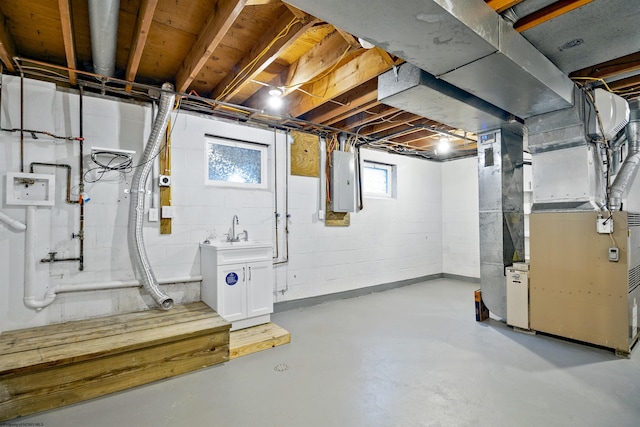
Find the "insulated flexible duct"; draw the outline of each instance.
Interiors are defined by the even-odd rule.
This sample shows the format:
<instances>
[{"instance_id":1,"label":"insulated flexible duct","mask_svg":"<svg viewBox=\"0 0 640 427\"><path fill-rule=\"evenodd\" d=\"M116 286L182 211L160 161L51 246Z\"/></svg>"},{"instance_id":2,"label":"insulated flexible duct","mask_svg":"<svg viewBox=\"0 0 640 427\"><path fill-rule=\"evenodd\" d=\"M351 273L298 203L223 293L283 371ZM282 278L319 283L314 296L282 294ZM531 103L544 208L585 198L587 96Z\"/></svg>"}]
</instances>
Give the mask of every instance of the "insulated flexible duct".
<instances>
[{"instance_id":1,"label":"insulated flexible duct","mask_svg":"<svg viewBox=\"0 0 640 427\"><path fill-rule=\"evenodd\" d=\"M144 288L151 296L157 305L164 310L170 310L173 306L173 300L159 289L157 280L151 268L144 244L143 233L143 226L146 182L152 168L154 158L161 144L163 135L167 127L169 117L175 98L172 84L166 83L162 87L158 112L155 118L154 123L139 166L134 173L131 189L131 199L129 215L129 229L128 233L129 247L134 265L140 275L140 279Z\"/></svg>"}]
</instances>

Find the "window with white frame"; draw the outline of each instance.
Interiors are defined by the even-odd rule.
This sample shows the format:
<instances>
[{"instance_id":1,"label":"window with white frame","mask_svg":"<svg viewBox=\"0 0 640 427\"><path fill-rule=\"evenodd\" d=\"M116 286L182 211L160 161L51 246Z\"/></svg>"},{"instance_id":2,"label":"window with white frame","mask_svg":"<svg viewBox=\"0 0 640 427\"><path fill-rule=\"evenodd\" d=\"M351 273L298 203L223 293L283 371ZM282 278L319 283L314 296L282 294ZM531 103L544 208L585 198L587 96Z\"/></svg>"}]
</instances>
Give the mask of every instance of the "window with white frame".
<instances>
[{"instance_id":1,"label":"window with white frame","mask_svg":"<svg viewBox=\"0 0 640 427\"><path fill-rule=\"evenodd\" d=\"M267 146L259 144L214 137L206 137L205 142L205 183L209 185L215 185L245 188L267 188Z\"/></svg>"},{"instance_id":2,"label":"window with white frame","mask_svg":"<svg viewBox=\"0 0 640 427\"><path fill-rule=\"evenodd\" d=\"M362 176L362 180L363 194L368 197L375 197L390 198L394 197L395 175L395 165L392 165L365 160L363 163Z\"/></svg>"}]
</instances>

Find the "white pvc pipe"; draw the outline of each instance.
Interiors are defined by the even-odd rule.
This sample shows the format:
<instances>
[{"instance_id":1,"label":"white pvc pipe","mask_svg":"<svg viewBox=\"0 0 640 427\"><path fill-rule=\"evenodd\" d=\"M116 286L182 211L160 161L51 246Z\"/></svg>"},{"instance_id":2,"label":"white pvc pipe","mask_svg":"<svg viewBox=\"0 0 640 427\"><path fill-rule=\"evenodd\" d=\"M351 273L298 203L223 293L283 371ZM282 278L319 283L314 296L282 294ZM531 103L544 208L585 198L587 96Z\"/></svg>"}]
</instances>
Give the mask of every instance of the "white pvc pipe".
<instances>
[{"instance_id":1,"label":"white pvc pipe","mask_svg":"<svg viewBox=\"0 0 640 427\"><path fill-rule=\"evenodd\" d=\"M24 302L27 307L35 309L39 311L53 303L59 293L103 290L142 286L141 282L137 280L123 281L117 281L98 283L59 284L49 288L42 299L36 298L34 289L35 273L35 266L38 261L35 254L36 242L36 206L27 206L27 223L25 237L24 282ZM198 282L203 280L201 275L194 276L186 276L167 278L156 280L160 284L185 283Z\"/></svg>"},{"instance_id":2,"label":"white pvc pipe","mask_svg":"<svg viewBox=\"0 0 640 427\"><path fill-rule=\"evenodd\" d=\"M0 213L0 222L4 223L9 227L17 231L23 231L26 229L26 225L22 223L17 220L13 219L7 215L1 212Z\"/></svg>"}]
</instances>

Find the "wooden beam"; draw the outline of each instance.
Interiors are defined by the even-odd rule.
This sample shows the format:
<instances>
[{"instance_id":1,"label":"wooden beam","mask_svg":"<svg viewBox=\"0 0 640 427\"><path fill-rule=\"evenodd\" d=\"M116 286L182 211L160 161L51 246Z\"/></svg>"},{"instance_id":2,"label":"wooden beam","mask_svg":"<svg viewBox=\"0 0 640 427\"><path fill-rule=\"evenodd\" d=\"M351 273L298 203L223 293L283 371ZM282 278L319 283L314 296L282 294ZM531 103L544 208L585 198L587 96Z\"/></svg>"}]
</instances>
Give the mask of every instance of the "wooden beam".
<instances>
[{"instance_id":1,"label":"wooden beam","mask_svg":"<svg viewBox=\"0 0 640 427\"><path fill-rule=\"evenodd\" d=\"M283 2L283 3L296 18L303 20L309 15L297 8L285 2Z\"/></svg>"},{"instance_id":2,"label":"wooden beam","mask_svg":"<svg viewBox=\"0 0 640 427\"><path fill-rule=\"evenodd\" d=\"M338 96L375 77L391 68L375 49L371 49L366 51L352 60L336 69L331 73L325 77L310 85L306 85L301 89L313 95L306 94L301 91L297 91L293 93L286 98L289 106L289 113L291 116L298 117Z\"/></svg>"},{"instance_id":3,"label":"wooden beam","mask_svg":"<svg viewBox=\"0 0 640 427\"><path fill-rule=\"evenodd\" d=\"M242 60L233 67L232 71L227 74L214 90L210 97L219 101L227 102L240 92L246 85L250 83L272 63L298 38L317 22L314 18L307 14L304 19L300 20L292 15L286 8L276 22L267 33L263 34L260 40Z\"/></svg>"},{"instance_id":4,"label":"wooden beam","mask_svg":"<svg viewBox=\"0 0 640 427\"><path fill-rule=\"evenodd\" d=\"M335 27L337 32L338 32L345 41L353 48L361 47L360 43L354 36L347 32L337 27Z\"/></svg>"},{"instance_id":5,"label":"wooden beam","mask_svg":"<svg viewBox=\"0 0 640 427\"><path fill-rule=\"evenodd\" d=\"M593 1L594 0L560 0L518 20L514 25L514 27L518 32L522 32L548 21L569 12Z\"/></svg>"},{"instance_id":6,"label":"wooden beam","mask_svg":"<svg viewBox=\"0 0 640 427\"><path fill-rule=\"evenodd\" d=\"M272 4L281 2L281 0L247 0L246 5L247 6L256 6Z\"/></svg>"},{"instance_id":7,"label":"wooden beam","mask_svg":"<svg viewBox=\"0 0 640 427\"><path fill-rule=\"evenodd\" d=\"M158 1L159 0L141 0L140 6L138 12L137 20L129 53L128 63L126 69L126 81L134 82L136 76L148 35ZM127 86L127 91L130 91L131 86Z\"/></svg>"},{"instance_id":8,"label":"wooden beam","mask_svg":"<svg viewBox=\"0 0 640 427\"><path fill-rule=\"evenodd\" d=\"M579 70L572 72L569 76L570 78L577 77L608 78L623 73L638 70L640 69L640 52L636 52L622 57Z\"/></svg>"},{"instance_id":9,"label":"wooden beam","mask_svg":"<svg viewBox=\"0 0 640 427\"><path fill-rule=\"evenodd\" d=\"M361 130L360 134L367 135L372 135L386 131L397 127L407 123L410 123L419 119L419 117L414 114L405 112L393 117L393 119L386 122L381 123L369 126Z\"/></svg>"},{"instance_id":10,"label":"wooden beam","mask_svg":"<svg viewBox=\"0 0 640 427\"><path fill-rule=\"evenodd\" d=\"M70 69L69 74L69 80L72 85L76 85L76 73L70 70L76 70L76 62L75 47L73 25L71 10L70 0L58 0L58 4L60 13L61 26L66 58L68 68Z\"/></svg>"},{"instance_id":11,"label":"wooden beam","mask_svg":"<svg viewBox=\"0 0 640 427\"><path fill-rule=\"evenodd\" d=\"M284 84L289 88L285 91L285 95L293 91L298 87L328 71L332 67L341 59L346 51L351 48L338 31L334 31L327 36L303 55L294 63L289 66Z\"/></svg>"},{"instance_id":12,"label":"wooden beam","mask_svg":"<svg viewBox=\"0 0 640 427\"><path fill-rule=\"evenodd\" d=\"M608 83L608 86L613 90L628 90L632 88L636 87L640 88L640 75L636 75Z\"/></svg>"},{"instance_id":13,"label":"wooden beam","mask_svg":"<svg viewBox=\"0 0 640 427\"><path fill-rule=\"evenodd\" d=\"M339 114L322 123L328 126L332 126L336 123L340 122L349 118L355 115L367 113L362 113L381 104L377 99L377 90L376 92L376 98L370 101L363 103L359 107L353 108L343 113Z\"/></svg>"},{"instance_id":14,"label":"wooden beam","mask_svg":"<svg viewBox=\"0 0 640 427\"><path fill-rule=\"evenodd\" d=\"M325 124L337 116L344 118L344 114L357 110L361 106L377 100L377 78L372 78L365 82L358 85L354 88L346 93L333 99L329 102L304 115L304 119L312 122Z\"/></svg>"},{"instance_id":15,"label":"wooden beam","mask_svg":"<svg viewBox=\"0 0 640 427\"><path fill-rule=\"evenodd\" d=\"M220 0L216 4L212 12L206 21L193 47L184 60L179 69L176 75L176 90L179 92L185 92L204 66L244 8L247 0Z\"/></svg>"},{"instance_id":16,"label":"wooden beam","mask_svg":"<svg viewBox=\"0 0 640 427\"><path fill-rule=\"evenodd\" d=\"M335 127L346 130L358 128L372 122L381 120L399 112L399 109L382 104L381 103L378 107L369 109L366 111L359 113L333 125ZM372 111L375 114L371 114Z\"/></svg>"},{"instance_id":17,"label":"wooden beam","mask_svg":"<svg viewBox=\"0 0 640 427\"><path fill-rule=\"evenodd\" d=\"M485 0L486 3L498 13L500 13L522 2L524 0Z\"/></svg>"},{"instance_id":18,"label":"wooden beam","mask_svg":"<svg viewBox=\"0 0 640 427\"><path fill-rule=\"evenodd\" d=\"M11 73L16 71L13 61L13 57L17 56L17 53L14 41L9 31L6 21L6 17L5 17L0 10L0 58L6 67Z\"/></svg>"}]
</instances>

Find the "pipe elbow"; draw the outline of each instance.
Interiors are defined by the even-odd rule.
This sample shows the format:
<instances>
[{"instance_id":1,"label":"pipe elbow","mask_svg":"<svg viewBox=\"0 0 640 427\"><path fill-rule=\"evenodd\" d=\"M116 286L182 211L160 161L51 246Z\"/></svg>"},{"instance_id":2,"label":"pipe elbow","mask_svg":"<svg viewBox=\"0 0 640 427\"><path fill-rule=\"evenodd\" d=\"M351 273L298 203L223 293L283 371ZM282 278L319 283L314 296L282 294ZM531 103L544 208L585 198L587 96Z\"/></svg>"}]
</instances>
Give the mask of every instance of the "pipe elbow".
<instances>
[{"instance_id":1,"label":"pipe elbow","mask_svg":"<svg viewBox=\"0 0 640 427\"><path fill-rule=\"evenodd\" d=\"M52 290L48 290L45 294L44 299L38 299L33 296L24 297L24 304L28 307L34 309L38 312L52 304L56 298L57 294Z\"/></svg>"}]
</instances>

